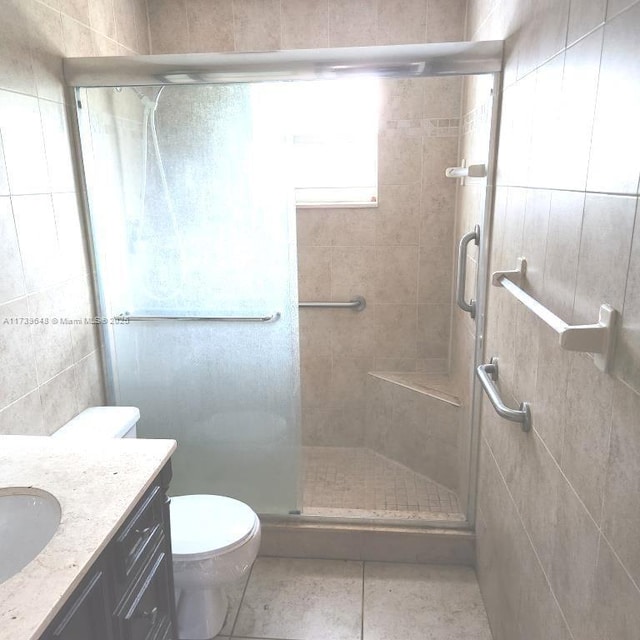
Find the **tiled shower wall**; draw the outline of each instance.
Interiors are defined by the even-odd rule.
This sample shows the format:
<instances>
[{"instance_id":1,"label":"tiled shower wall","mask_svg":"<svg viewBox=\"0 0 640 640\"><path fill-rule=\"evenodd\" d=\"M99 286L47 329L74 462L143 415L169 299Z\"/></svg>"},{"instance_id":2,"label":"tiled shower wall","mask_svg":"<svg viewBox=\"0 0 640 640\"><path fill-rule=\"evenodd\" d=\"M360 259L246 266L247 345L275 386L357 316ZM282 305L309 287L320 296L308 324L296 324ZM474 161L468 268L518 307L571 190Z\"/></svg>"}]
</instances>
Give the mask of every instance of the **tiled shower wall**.
<instances>
[{"instance_id":1,"label":"tiled shower wall","mask_svg":"<svg viewBox=\"0 0 640 640\"><path fill-rule=\"evenodd\" d=\"M380 203L377 209L298 210L299 295L301 300L348 300L362 294L369 304L364 312L302 309L300 321L304 444L360 447L364 444L366 375L368 370L423 371L447 371L449 362L452 256L455 184L443 178L444 167L454 164L457 156L461 82L458 78L391 80L383 82L379 147ZM463 35L466 2L442 0L323 0L149 0L153 53L189 51L232 51L412 43L460 40Z\"/></svg>"},{"instance_id":2,"label":"tiled shower wall","mask_svg":"<svg viewBox=\"0 0 640 640\"><path fill-rule=\"evenodd\" d=\"M600 373L589 356L560 350L557 337L504 290L490 287L486 356L500 357L500 387L511 407L525 400L531 402L534 428L529 434L498 418L489 404L483 402L478 521L478 573L495 640L527 639L630 640L637 638L640 625L640 364L640 219L638 215L640 126L637 115L640 98L640 59L637 54L640 29L640 4L627 0L567 0L533 3L522 0L470 0L467 36L474 39L505 38L507 47L498 164L498 189L492 242L491 269L514 268L520 254L529 260L526 289L569 323L597 322L600 303L610 303L623 315L611 374ZM474 98L465 110L479 106L482 94L466 87Z\"/></svg>"},{"instance_id":3,"label":"tiled shower wall","mask_svg":"<svg viewBox=\"0 0 640 640\"><path fill-rule=\"evenodd\" d=\"M98 342L95 326L83 322L94 315L88 259L76 194L78 189L72 165L72 144L69 136L66 99L62 78L62 57L77 55L115 55L149 52L146 0L3 0L0 23L0 433L49 434L85 407L104 402ZM64 324L61 320L82 320L80 325ZM46 321L30 325L28 318Z\"/></svg>"}]
</instances>

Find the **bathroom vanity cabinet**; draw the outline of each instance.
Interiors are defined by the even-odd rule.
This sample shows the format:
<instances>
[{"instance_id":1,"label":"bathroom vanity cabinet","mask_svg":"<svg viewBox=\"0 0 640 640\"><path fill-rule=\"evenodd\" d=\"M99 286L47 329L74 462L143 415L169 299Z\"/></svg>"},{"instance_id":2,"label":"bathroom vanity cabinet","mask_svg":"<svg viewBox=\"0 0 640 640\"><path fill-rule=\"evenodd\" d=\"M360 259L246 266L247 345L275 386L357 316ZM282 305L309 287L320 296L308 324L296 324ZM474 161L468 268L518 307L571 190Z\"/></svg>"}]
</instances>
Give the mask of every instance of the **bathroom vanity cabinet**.
<instances>
[{"instance_id":1,"label":"bathroom vanity cabinet","mask_svg":"<svg viewBox=\"0 0 640 640\"><path fill-rule=\"evenodd\" d=\"M59 613L42 636L40 640L169 640L175 637L175 611L171 549L170 543L169 500L166 494L171 477L171 466L168 462L97 560Z\"/></svg>"}]
</instances>

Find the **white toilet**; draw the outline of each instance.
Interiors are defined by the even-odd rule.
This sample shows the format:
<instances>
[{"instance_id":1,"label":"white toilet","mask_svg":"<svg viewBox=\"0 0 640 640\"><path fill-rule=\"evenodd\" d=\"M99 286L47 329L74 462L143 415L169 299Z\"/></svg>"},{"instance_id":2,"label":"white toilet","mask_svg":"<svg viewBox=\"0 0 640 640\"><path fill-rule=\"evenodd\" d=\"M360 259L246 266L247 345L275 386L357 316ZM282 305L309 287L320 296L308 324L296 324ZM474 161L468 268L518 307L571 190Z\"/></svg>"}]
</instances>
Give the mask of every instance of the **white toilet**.
<instances>
[{"instance_id":1,"label":"white toilet","mask_svg":"<svg viewBox=\"0 0 640 640\"><path fill-rule=\"evenodd\" d=\"M261 533L259 518L248 505L232 498L213 495L190 495L171 498L170 506L171 530L176 604L178 621L178 637L182 640L208 640L216 636L223 627L228 609L224 586L243 577L255 561L259 549ZM119 438L136 437L136 425L141 413L134 407L92 407L84 411L54 433L52 437L95 438Z\"/></svg>"}]
</instances>

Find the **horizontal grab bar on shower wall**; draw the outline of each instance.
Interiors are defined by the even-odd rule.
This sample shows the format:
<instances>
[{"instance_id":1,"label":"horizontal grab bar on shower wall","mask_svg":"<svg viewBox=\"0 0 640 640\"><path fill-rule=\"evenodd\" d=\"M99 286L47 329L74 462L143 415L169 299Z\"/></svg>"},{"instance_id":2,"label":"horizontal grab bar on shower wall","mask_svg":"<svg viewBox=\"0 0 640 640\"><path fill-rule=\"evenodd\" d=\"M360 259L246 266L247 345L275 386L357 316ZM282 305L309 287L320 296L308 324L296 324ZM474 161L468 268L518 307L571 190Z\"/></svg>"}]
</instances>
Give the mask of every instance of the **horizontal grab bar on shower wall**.
<instances>
[{"instance_id":1,"label":"horizontal grab bar on shower wall","mask_svg":"<svg viewBox=\"0 0 640 640\"><path fill-rule=\"evenodd\" d=\"M360 296L356 296L350 302L299 302L299 308L341 308L352 309L358 312L363 311L366 307L366 301L364 297Z\"/></svg>"},{"instance_id":2,"label":"horizontal grab bar on shower wall","mask_svg":"<svg viewBox=\"0 0 640 640\"><path fill-rule=\"evenodd\" d=\"M150 315L138 316L125 313L113 317L116 322L125 324L131 321L198 321L221 322L261 322L265 323L275 321L280 318L280 311L267 316L172 316L158 316Z\"/></svg>"},{"instance_id":3,"label":"horizontal grab bar on shower wall","mask_svg":"<svg viewBox=\"0 0 640 640\"><path fill-rule=\"evenodd\" d=\"M522 402L518 410L512 409L506 406L500 397L499 392L494 383L498 378L498 358L493 357L489 364L482 364L477 367L476 373L493 407L498 415L510 421L520 423L522 430L526 432L530 431L532 424L532 417L529 403Z\"/></svg>"},{"instance_id":4,"label":"horizontal grab bar on shower wall","mask_svg":"<svg viewBox=\"0 0 640 640\"><path fill-rule=\"evenodd\" d=\"M492 277L492 285L503 287L558 334L560 348L567 350L594 354L594 362L601 371L607 372L613 352L613 346L618 312L608 304L601 304L599 312L599 318L597 323L584 325L570 325L557 316L527 293L515 282L511 278L519 279L526 274L527 263L523 257L518 260L518 268L511 271L499 271L494 273Z\"/></svg>"}]
</instances>

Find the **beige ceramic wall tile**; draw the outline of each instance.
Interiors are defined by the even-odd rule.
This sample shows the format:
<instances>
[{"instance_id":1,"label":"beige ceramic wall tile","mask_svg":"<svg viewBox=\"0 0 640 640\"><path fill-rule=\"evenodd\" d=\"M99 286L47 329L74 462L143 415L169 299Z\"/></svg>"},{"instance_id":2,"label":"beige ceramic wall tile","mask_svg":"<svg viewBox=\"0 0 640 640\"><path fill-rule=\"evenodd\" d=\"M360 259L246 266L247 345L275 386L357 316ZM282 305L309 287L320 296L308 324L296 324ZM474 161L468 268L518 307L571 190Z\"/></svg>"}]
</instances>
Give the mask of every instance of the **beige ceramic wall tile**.
<instances>
[{"instance_id":1,"label":"beige ceramic wall tile","mask_svg":"<svg viewBox=\"0 0 640 640\"><path fill-rule=\"evenodd\" d=\"M427 42L434 42L463 41L467 4L464 0L428 0L427 5Z\"/></svg>"},{"instance_id":2,"label":"beige ceramic wall tile","mask_svg":"<svg viewBox=\"0 0 640 640\"><path fill-rule=\"evenodd\" d=\"M422 142L420 137L404 134L397 130L381 132L379 136L379 185L407 185L419 182L421 178L422 156Z\"/></svg>"},{"instance_id":3,"label":"beige ceramic wall tile","mask_svg":"<svg viewBox=\"0 0 640 640\"><path fill-rule=\"evenodd\" d=\"M364 413L365 390L368 371L373 369L373 357L348 358L334 357L332 364L329 406L334 409L359 410Z\"/></svg>"},{"instance_id":4,"label":"beige ceramic wall tile","mask_svg":"<svg viewBox=\"0 0 640 640\"><path fill-rule=\"evenodd\" d=\"M62 19L65 50L65 55L69 57L78 56L90 56L97 55L97 49L93 37L99 35L92 31L88 26L73 19L63 14Z\"/></svg>"},{"instance_id":5,"label":"beige ceramic wall tile","mask_svg":"<svg viewBox=\"0 0 640 640\"><path fill-rule=\"evenodd\" d=\"M377 28L377 0L329 0L329 46L333 47L354 46L364 46L376 44Z\"/></svg>"},{"instance_id":6,"label":"beige ceramic wall tile","mask_svg":"<svg viewBox=\"0 0 640 640\"><path fill-rule=\"evenodd\" d=\"M588 173L588 190L619 193L637 193L640 174L640 161L635 151L640 145L640 127L634 106L640 102L640 60L635 53L638 30L640 26L640 4L636 4L633 8L613 19L605 28L596 110ZM621 77L625 78L625 82L620 82Z\"/></svg>"},{"instance_id":7,"label":"beige ceramic wall tile","mask_svg":"<svg viewBox=\"0 0 640 640\"><path fill-rule=\"evenodd\" d=\"M103 0L100 2L89 2L89 18L92 29L109 38L115 39L116 35L116 29L114 5L114 0Z\"/></svg>"},{"instance_id":8,"label":"beige ceramic wall tile","mask_svg":"<svg viewBox=\"0 0 640 640\"><path fill-rule=\"evenodd\" d=\"M91 286L91 281L84 276L70 282L67 287L69 297L68 304L70 319L80 321L80 324L74 324L70 326L74 361L78 361L99 348L99 342L98 325L86 321L97 317Z\"/></svg>"},{"instance_id":9,"label":"beige ceramic wall tile","mask_svg":"<svg viewBox=\"0 0 640 640\"><path fill-rule=\"evenodd\" d=\"M535 298L539 299L542 295L549 220L552 192L544 189L527 190L525 206L525 215L523 229L523 237L522 254L527 260L527 265L525 285L529 293Z\"/></svg>"},{"instance_id":10,"label":"beige ceramic wall tile","mask_svg":"<svg viewBox=\"0 0 640 640\"><path fill-rule=\"evenodd\" d=\"M346 301L357 295L363 296L366 300L371 300L375 290L375 285L371 277L375 263L375 255L373 247L334 247L331 251L331 300Z\"/></svg>"},{"instance_id":11,"label":"beige ceramic wall tile","mask_svg":"<svg viewBox=\"0 0 640 640\"><path fill-rule=\"evenodd\" d=\"M296 218L297 238L297 242L298 246L331 246L331 236L329 226L329 211L322 209L298 209Z\"/></svg>"},{"instance_id":12,"label":"beige ceramic wall tile","mask_svg":"<svg viewBox=\"0 0 640 640\"><path fill-rule=\"evenodd\" d=\"M17 0L7 0L3 5L3 17L0 27L0 88L32 94L35 94L35 79L32 65L30 49L30 35L28 29L25 29L25 15L28 10L24 3Z\"/></svg>"},{"instance_id":13,"label":"beige ceramic wall tile","mask_svg":"<svg viewBox=\"0 0 640 640\"><path fill-rule=\"evenodd\" d=\"M89 268L89 261L84 236L84 228L75 193L55 193L52 197L56 230L61 262L60 266L67 277L79 276L88 272Z\"/></svg>"},{"instance_id":14,"label":"beige ceramic wall tile","mask_svg":"<svg viewBox=\"0 0 640 640\"><path fill-rule=\"evenodd\" d=\"M377 44L396 44L417 43L426 42L426 12L427 4L426 0L378 0L377 39Z\"/></svg>"},{"instance_id":15,"label":"beige ceramic wall tile","mask_svg":"<svg viewBox=\"0 0 640 640\"><path fill-rule=\"evenodd\" d=\"M4 407L29 392L37 386L37 378L35 362L34 346L31 335L31 328L26 320L29 316L27 301L23 298L0 306L0 339L1 343L0 354L0 406Z\"/></svg>"},{"instance_id":16,"label":"beige ceramic wall tile","mask_svg":"<svg viewBox=\"0 0 640 640\"><path fill-rule=\"evenodd\" d=\"M386 304L384 305L377 305L373 308L375 327L374 337L375 343L375 355L381 357L399 356L408 357L416 357L417 328L416 305L400 305Z\"/></svg>"},{"instance_id":17,"label":"beige ceramic wall tile","mask_svg":"<svg viewBox=\"0 0 640 640\"><path fill-rule=\"evenodd\" d=\"M100 354L96 351L81 360L73 367L75 379L75 394L77 405L77 413L90 406L99 406L105 403L103 372Z\"/></svg>"},{"instance_id":18,"label":"beige ceramic wall tile","mask_svg":"<svg viewBox=\"0 0 640 640\"><path fill-rule=\"evenodd\" d=\"M151 47L152 53L181 53L189 51L189 36L186 0L151 0L148 4Z\"/></svg>"},{"instance_id":19,"label":"beige ceramic wall tile","mask_svg":"<svg viewBox=\"0 0 640 640\"><path fill-rule=\"evenodd\" d=\"M75 20L89 26L90 21L89 16L89 0L60 0L59 7L62 13L67 15Z\"/></svg>"},{"instance_id":20,"label":"beige ceramic wall tile","mask_svg":"<svg viewBox=\"0 0 640 640\"><path fill-rule=\"evenodd\" d=\"M637 4L638 0L609 0L607 4L607 21L617 16L621 12L625 10L633 5Z\"/></svg>"},{"instance_id":21,"label":"beige ceramic wall tile","mask_svg":"<svg viewBox=\"0 0 640 640\"><path fill-rule=\"evenodd\" d=\"M302 308L299 313L300 350L302 354L321 356L326 356L331 355L331 339L333 331L333 318L330 312L324 313L325 310L307 309Z\"/></svg>"},{"instance_id":22,"label":"beige ceramic wall tile","mask_svg":"<svg viewBox=\"0 0 640 640\"><path fill-rule=\"evenodd\" d=\"M428 210L451 210L455 204L455 181L445 177L444 171L446 167L457 166L457 155L458 141L457 137L425 137L423 141L422 158L422 181L423 185L422 200L423 207Z\"/></svg>"},{"instance_id":23,"label":"beige ceramic wall tile","mask_svg":"<svg viewBox=\"0 0 640 640\"><path fill-rule=\"evenodd\" d=\"M7 407L0 412L0 433L12 435L40 435L44 434L43 412L40 397L40 393L37 388L36 390L24 396Z\"/></svg>"},{"instance_id":24,"label":"beige ceramic wall tile","mask_svg":"<svg viewBox=\"0 0 640 640\"><path fill-rule=\"evenodd\" d=\"M607 470L602 529L607 539L636 583L640 577L640 549L637 536L638 514L639 479L638 468L640 445L638 418L640 414L640 395L618 382L614 396L611 441Z\"/></svg>"},{"instance_id":25,"label":"beige ceramic wall tile","mask_svg":"<svg viewBox=\"0 0 640 640\"><path fill-rule=\"evenodd\" d=\"M607 5L606 0L571 0L568 29L568 35L567 40L569 45L604 22Z\"/></svg>"},{"instance_id":26,"label":"beige ceramic wall tile","mask_svg":"<svg viewBox=\"0 0 640 640\"><path fill-rule=\"evenodd\" d=\"M137 51L138 47L138 34L135 16L135 0L114 0L114 11L116 26L116 39L125 47L133 51Z\"/></svg>"},{"instance_id":27,"label":"beige ceramic wall tile","mask_svg":"<svg viewBox=\"0 0 640 640\"><path fill-rule=\"evenodd\" d=\"M606 302L620 311L624 302L624 293L628 269L636 205L636 197L624 197L595 194L587 194L585 204L573 317L573 323L583 323L596 322L600 305Z\"/></svg>"},{"instance_id":28,"label":"beige ceramic wall tile","mask_svg":"<svg viewBox=\"0 0 640 640\"><path fill-rule=\"evenodd\" d=\"M43 128L44 140L51 190L54 192L75 191L75 181L72 154L72 142L67 123L67 114L64 104L40 100L39 105Z\"/></svg>"},{"instance_id":29,"label":"beige ceramic wall tile","mask_svg":"<svg viewBox=\"0 0 640 640\"><path fill-rule=\"evenodd\" d=\"M445 358L448 356L451 310L451 304L418 304L418 325L420 329L417 348L418 356L422 358Z\"/></svg>"},{"instance_id":30,"label":"beige ceramic wall tile","mask_svg":"<svg viewBox=\"0 0 640 640\"><path fill-rule=\"evenodd\" d=\"M460 117L460 104L462 80L458 77L444 77L440 78L427 78L424 82L424 92L422 110L422 117L429 118L456 118Z\"/></svg>"},{"instance_id":31,"label":"beige ceramic wall tile","mask_svg":"<svg viewBox=\"0 0 640 640\"><path fill-rule=\"evenodd\" d=\"M420 204L420 186L417 182L410 185L381 185L379 189L379 205L374 215L375 223L375 245L408 245L417 244L419 240Z\"/></svg>"},{"instance_id":32,"label":"beige ceramic wall tile","mask_svg":"<svg viewBox=\"0 0 640 640\"><path fill-rule=\"evenodd\" d=\"M320 48L328 46L328 0L282 0L281 5L282 33L282 47L286 49L307 48Z\"/></svg>"},{"instance_id":33,"label":"beige ceramic wall tile","mask_svg":"<svg viewBox=\"0 0 640 640\"><path fill-rule=\"evenodd\" d=\"M235 37L235 50L240 51L250 51L273 50L280 48L281 37L280 0L233 0L233 14Z\"/></svg>"},{"instance_id":34,"label":"beige ceramic wall tile","mask_svg":"<svg viewBox=\"0 0 640 640\"><path fill-rule=\"evenodd\" d=\"M329 406L331 382L331 357L304 355L301 359L301 396L303 407L321 408L325 408Z\"/></svg>"},{"instance_id":35,"label":"beige ceramic wall tile","mask_svg":"<svg viewBox=\"0 0 640 640\"><path fill-rule=\"evenodd\" d=\"M44 428L47 434L51 434L76 415L80 411L77 400L77 379L74 367L70 367L57 375L40 387L40 392L44 417Z\"/></svg>"},{"instance_id":36,"label":"beige ceramic wall tile","mask_svg":"<svg viewBox=\"0 0 640 640\"><path fill-rule=\"evenodd\" d=\"M0 304L7 302L25 293L25 286L24 275L18 243L18 239L11 206L10 197L0 197Z\"/></svg>"},{"instance_id":37,"label":"beige ceramic wall tile","mask_svg":"<svg viewBox=\"0 0 640 640\"><path fill-rule=\"evenodd\" d=\"M347 312L340 310L333 315L331 340L330 344L332 354L337 357L346 356L367 356L375 354L376 336L376 306L369 303L363 312Z\"/></svg>"},{"instance_id":38,"label":"beige ceramic wall tile","mask_svg":"<svg viewBox=\"0 0 640 640\"><path fill-rule=\"evenodd\" d=\"M311 247L299 246L298 251L298 296L301 301L325 301L330 299L331 293L331 249L327 247Z\"/></svg>"},{"instance_id":39,"label":"beige ceramic wall tile","mask_svg":"<svg viewBox=\"0 0 640 640\"><path fill-rule=\"evenodd\" d=\"M332 246L366 246L375 244L375 229L378 212L376 208L334 209L325 212L330 236L330 242Z\"/></svg>"},{"instance_id":40,"label":"beige ceramic wall tile","mask_svg":"<svg viewBox=\"0 0 640 640\"><path fill-rule=\"evenodd\" d=\"M189 52L197 52L234 51L234 29L232 0L186 0L186 4L189 39Z\"/></svg>"},{"instance_id":41,"label":"beige ceramic wall tile","mask_svg":"<svg viewBox=\"0 0 640 640\"><path fill-rule=\"evenodd\" d=\"M422 116L422 106L425 83L420 79L386 79L381 84L380 122L382 129L386 127L388 121L407 120L419 120Z\"/></svg>"},{"instance_id":42,"label":"beige ceramic wall tile","mask_svg":"<svg viewBox=\"0 0 640 640\"><path fill-rule=\"evenodd\" d=\"M133 0L134 4L134 16L136 28L137 40L137 44L136 51L141 55L151 53L150 47L149 24L149 16L147 8L147 0Z\"/></svg>"},{"instance_id":43,"label":"beige ceramic wall tile","mask_svg":"<svg viewBox=\"0 0 640 640\"><path fill-rule=\"evenodd\" d=\"M372 274L374 281L374 290L372 302L379 303L415 303L417 292L418 248L413 246L406 247L399 246L397 247L376 247L374 255L375 268Z\"/></svg>"}]
</instances>

